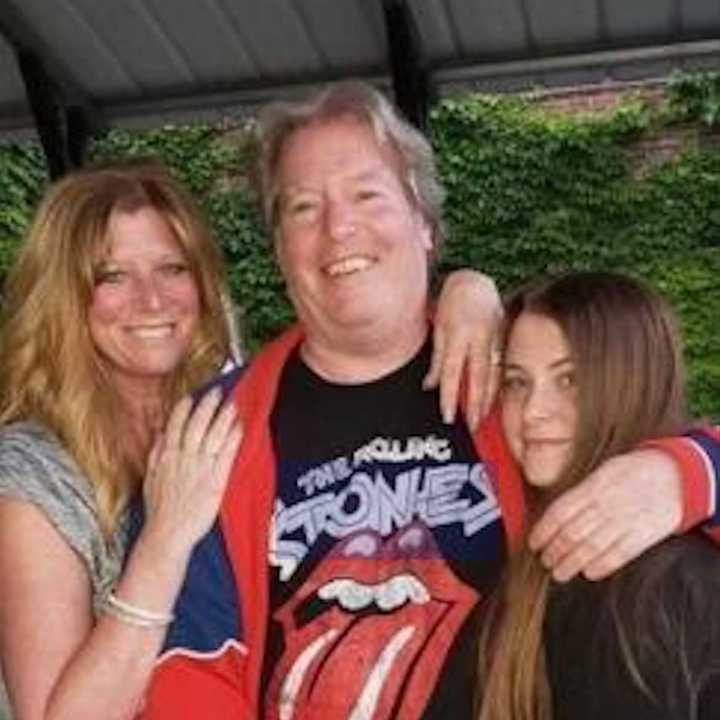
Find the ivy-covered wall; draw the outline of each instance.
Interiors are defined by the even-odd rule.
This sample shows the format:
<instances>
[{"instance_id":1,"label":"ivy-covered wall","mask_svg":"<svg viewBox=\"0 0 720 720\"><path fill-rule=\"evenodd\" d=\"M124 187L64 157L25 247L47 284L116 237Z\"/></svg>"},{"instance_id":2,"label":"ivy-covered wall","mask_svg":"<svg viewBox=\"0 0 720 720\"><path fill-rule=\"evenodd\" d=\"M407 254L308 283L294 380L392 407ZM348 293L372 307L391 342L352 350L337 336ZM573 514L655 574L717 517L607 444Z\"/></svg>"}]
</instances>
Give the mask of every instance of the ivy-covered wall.
<instances>
[{"instance_id":1,"label":"ivy-covered wall","mask_svg":"<svg viewBox=\"0 0 720 720\"><path fill-rule=\"evenodd\" d=\"M673 78L661 99L630 96L608 111L585 114L561 112L530 100L505 97L473 96L443 101L432 111L432 134L448 196L445 212L451 233L440 262L441 270L470 265L490 273L504 290L538 273L573 268L617 268L644 277L671 298L681 318L685 336L693 411L699 415L720 416L720 145L713 143L712 128L720 122L720 73ZM138 133L112 132L93 147L93 157L159 154L200 198L226 254L232 290L242 313L250 349L276 333L292 317L245 179L247 157L243 128L195 126ZM7 266L45 181L41 156L33 145L0 148L0 275ZM682 129L683 147L670 158L638 151L654 139Z\"/></svg>"}]
</instances>

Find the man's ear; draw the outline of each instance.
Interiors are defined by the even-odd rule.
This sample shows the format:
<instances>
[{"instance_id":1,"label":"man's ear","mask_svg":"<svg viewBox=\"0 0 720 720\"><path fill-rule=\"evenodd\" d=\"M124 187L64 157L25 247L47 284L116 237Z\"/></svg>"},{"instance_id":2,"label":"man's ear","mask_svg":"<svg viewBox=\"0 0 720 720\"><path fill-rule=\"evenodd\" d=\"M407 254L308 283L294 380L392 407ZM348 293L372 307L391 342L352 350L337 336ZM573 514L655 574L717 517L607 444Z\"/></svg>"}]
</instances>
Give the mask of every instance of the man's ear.
<instances>
[{"instance_id":1,"label":"man's ear","mask_svg":"<svg viewBox=\"0 0 720 720\"><path fill-rule=\"evenodd\" d=\"M420 218L420 237L423 247L426 251L429 254L433 253L434 249L434 241L433 243L434 234L432 226L425 217L421 215Z\"/></svg>"}]
</instances>

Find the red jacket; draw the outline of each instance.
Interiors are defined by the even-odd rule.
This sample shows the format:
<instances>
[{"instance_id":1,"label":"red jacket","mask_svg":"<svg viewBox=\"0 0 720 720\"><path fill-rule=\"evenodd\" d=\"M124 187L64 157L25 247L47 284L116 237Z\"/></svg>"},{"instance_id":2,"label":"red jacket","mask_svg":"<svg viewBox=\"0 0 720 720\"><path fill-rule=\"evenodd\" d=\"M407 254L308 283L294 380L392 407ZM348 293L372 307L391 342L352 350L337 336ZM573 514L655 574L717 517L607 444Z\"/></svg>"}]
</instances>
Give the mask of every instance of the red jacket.
<instances>
[{"instance_id":1,"label":"red jacket","mask_svg":"<svg viewBox=\"0 0 720 720\"><path fill-rule=\"evenodd\" d=\"M165 653L158 664L148 690L142 718L146 720L170 719L207 720L234 718L259 718L261 705L261 680L269 611L268 542L270 519L275 496L275 464L269 421L275 400L279 379L286 360L301 338L300 329L294 328L269 345L256 357L233 391L245 429L242 448L234 465L230 482L221 511L221 524L242 608L239 627L243 628L243 638L229 639L217 653L194 655L191 650ZM498 416L494 414L481 424L474 438L477 451L490 470L498 495L507 537L511 545L518 543L523 535L524 506L521 479L506 447L499 425Z\"/></svg>"}]
</instances>

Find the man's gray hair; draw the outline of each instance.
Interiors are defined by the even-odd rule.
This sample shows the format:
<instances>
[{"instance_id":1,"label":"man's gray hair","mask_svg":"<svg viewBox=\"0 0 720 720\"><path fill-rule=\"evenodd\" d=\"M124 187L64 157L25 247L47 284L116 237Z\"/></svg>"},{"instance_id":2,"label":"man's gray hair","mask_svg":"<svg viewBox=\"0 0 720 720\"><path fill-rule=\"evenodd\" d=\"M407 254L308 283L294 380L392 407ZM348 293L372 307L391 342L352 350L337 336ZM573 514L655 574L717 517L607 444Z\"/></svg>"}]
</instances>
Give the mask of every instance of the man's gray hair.
<instances>
[{"instance_id":1,"label":"man's gray hair","mask_svg":"<svg viewBox=\"0 0 720 720\"><path fill-rule=\"evenodd\" d=\"M347 81L326 86L307 100L298 102L274 102L264 108L258 119L258 150L256 176L265 221L272 234L277 229L279 192L277 170L284 143L293 132L312 123L329 121L349 115L367 123L372 129L379 143L389 143L397 154L401 165L401 180L410 199L416 205L431 229L433 246L437 250L445 237L442 217L443 189L439 182L432 147L423 134L400 116L383 94L368 84L357 81Z\"/></svg>"}]
</instances>

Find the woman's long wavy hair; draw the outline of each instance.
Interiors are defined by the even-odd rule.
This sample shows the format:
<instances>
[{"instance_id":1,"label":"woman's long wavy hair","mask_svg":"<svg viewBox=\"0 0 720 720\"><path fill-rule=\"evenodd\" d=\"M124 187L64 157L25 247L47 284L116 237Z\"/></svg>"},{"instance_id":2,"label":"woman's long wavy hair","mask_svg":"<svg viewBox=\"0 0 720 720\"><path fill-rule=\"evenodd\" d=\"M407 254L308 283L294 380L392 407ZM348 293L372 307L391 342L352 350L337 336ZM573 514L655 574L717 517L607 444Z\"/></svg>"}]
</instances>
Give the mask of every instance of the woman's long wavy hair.
<instances>
[{"instance_id":1,"label":"woman's long wavy hair","mask_svg":"<svg viewBox=\"0 0 720 720\"><path fill-rule=\"evenodd\" d=\"M168 380L167 408L182 394L208 379L220 366L229 353L230 328L226 311L228 297L221 254L192 198L159 162L144 160L103 166L70 174L52 186L44 196L6 282L0 342L0 424L29 419L42 423L56 434L93 484L103 531L109 536L115 529L123 510L138 487L142 472L122 438L122 406L105 361L92 342L87 317L94 290L97 267L109 251L108 225L112 214L151 207L167 221L195 279L200 300L200 315L187 357Z\"/></svg>"},{"instance_id":2,"label":"woman's long wavy hair","mask_svg":"<svg viewBox=\"0 0 720 720\"><path fill-rule=\"evenodd\" d=\"M645 440L680 433L686 426L685 380L680 342L673 315L664 301L646 286L624 275L602 272L578 272L528 285L508 300L504 340L506 345L516 320L523 313L534 313L554 320L563 332L574 363L578 390L578 421L573 454L565 470L550 490L529 489L528 496L531 521L538 517L551 501L612 456L629 451ZM552 716L551 695L546 670L543 630L551 576L526 546L510 560L504 580L490 606L480 643L480 720L549 720ZM637 678L631 652L625 647L625 656L632 674Z\"/></svg>"}]
</instances>

